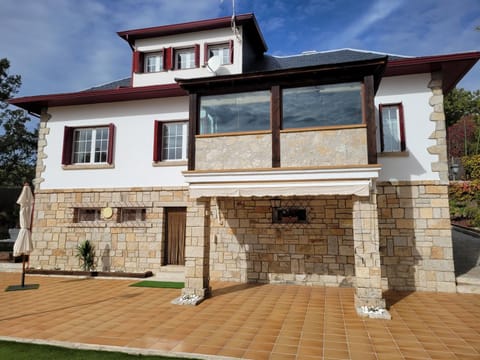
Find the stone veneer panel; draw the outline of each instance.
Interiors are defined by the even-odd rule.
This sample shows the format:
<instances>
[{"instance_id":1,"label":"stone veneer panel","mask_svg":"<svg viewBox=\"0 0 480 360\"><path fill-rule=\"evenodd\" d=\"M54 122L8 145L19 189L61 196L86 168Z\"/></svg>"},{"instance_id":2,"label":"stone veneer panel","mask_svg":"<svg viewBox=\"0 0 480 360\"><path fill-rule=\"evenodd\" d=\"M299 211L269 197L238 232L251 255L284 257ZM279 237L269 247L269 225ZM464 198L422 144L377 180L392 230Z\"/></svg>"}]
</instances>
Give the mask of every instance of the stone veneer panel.
<instances>
[{"instance_id":1,"label":"stone veneer panel","mask_svg":"<svg viewBox=\"0 0 480 360\"><path fill-rule=\"evenodd\" d=\"M253 134L248 135L200 137L196 139L196 147L195 170L212 170L235 169L270 168L272 164L272 145L271 134Z\"/></svg>"},{"instance_id":2,"label":"stone veneer panel","mask_svg":"<svg viewBox=\"0 0 480 360\"><path fill-rule=\"evenodd\" d=\"M76 247L81 241L90 240L96 247L97 270L110 271L138 272L159 270L162 265L163 253L164 211L165 207L190 207L187 188L136 188L134 189L100 189L78 190L37 190L35 196L34 220L32 238L35 248L30 257L30 265L35 268L50 269L75 270L80 269L79 260L76 256ZM75 207L94 208L112 207L115 212L110 219L103 219L93 222L75 223L73 219ZM146 220L142 221L121 223L117 222L118 210L122 208L140 207L146 209Z\"/></svg>"},{"instance_id":3,"label":"stone veneer panel","mask_svg":"<svg viewBox=\"0 0 480 360\"><path fill-rule=\"evenodd\" d=\"M322 130L313 130L301 132L285 132L281 134L281 161L282 167L317 166L359 165L368 163L366 128L354 128L350 129Z\"/></svg>"},{"instance_id":4,"label":"stone veneer panel","mask_svg":"<svg viewBox=\"0 0 480 360\"><path fill-rule=\"evenodd\" d=\"M448 196L448 185L431 182L416 183L402 182L394 183L377 183L377 195L380 237L380 248L382 263L382 277L384 281L383 287L401 290L415 290L449 292L456 292Z\"/></svg>"},{"instance_id":5,"label":"stone veneer panel","mask_svg":"<svg viewBox=\"0 0 480 360\"><path fill-rule=\"evenodd\" d=\"M282 206L299 206L308 208L309 224L272 224L272 214L270 198L219 198L212 203L210 265L210 278L213 280L268 283L293 283L338 286L354 286L354 263L352 221L352 202L349 196L326 196L315 198L286 198L282 200Z\"/></svg>"}]
</instances>

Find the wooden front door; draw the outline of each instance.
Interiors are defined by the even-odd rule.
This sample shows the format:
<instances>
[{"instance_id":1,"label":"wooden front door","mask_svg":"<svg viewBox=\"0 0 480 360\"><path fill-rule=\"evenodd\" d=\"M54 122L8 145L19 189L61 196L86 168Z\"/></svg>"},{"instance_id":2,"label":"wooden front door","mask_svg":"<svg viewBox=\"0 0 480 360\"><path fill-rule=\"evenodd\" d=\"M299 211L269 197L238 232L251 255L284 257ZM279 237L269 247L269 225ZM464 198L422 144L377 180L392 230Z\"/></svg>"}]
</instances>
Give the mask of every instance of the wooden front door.
<instances>
[{"instance_id":1,"label":"wooden front door","mask_svg":"<svg viewBox=\"0 0 480 360\"><path fill-rule=\"evenodd\" d=\"M167 208L166 215L166 240L164 258L164 263L167 265L185 265L185 251L186 217L186 208Z\"/></svg>"}]
</instances>

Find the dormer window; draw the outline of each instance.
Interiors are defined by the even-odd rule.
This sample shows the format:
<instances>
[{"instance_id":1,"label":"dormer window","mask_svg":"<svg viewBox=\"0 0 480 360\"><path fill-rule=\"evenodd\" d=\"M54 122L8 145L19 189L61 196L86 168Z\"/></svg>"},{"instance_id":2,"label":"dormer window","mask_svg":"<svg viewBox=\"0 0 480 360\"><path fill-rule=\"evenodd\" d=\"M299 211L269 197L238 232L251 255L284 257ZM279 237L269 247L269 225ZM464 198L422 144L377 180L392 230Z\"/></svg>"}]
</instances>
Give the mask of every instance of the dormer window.
<instances>
[{"instance_id":1,"label":"dormer window","mask_svg":"<svg viewBox=\"0 0 480 360\"><path fill-rule=\"evenodd\" d=\"M219 57L221 65L227 65L233 63L233 42L217 44L209 44L207 45L205 62L207 62L211 57L215 56Z\"/></svg>"},{"instance_id":2,"label":"dormer window","mask_svg":"<svg viewBox=\"0 0 480 360\"><path fill-rule=\"evenodd\" d=\"M176 49L174 50L175 68L176 69L189 69L197 67L196 55L197 55L195 47L189 47L191 48Z\"/></svg>"},{"instance_id":3,"label":"dormer window","mask_svg":"<svg viewBox=\"0 0 480 360\"><path fill-rule=\"evenodd\" d=\"M163 52L155 52L153 53L146 53L145 56L145 61L144 59L145 67L144 72L148 73L157 72L163 71L164 67L164 59Z\"/></svg>"}]
</instances>

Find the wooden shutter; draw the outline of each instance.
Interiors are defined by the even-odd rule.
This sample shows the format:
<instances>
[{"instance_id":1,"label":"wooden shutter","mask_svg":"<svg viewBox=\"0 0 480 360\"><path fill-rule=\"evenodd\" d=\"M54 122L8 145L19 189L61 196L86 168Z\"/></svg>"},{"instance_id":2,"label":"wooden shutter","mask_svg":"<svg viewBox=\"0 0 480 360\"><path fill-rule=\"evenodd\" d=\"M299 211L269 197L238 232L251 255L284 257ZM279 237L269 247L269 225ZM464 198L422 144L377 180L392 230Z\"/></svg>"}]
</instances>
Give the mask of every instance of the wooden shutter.
<instances>
[{"instance_id":1,"label":"wooden shutter","mask_svg":"<svg viewBox=\"0 0 480 360\"><path fill-rule=\"evenodd\" d=\"M194 48L194 54L195 66L197 69L200 65L200 45L198 44L196 44Z\"/></svg>"},{"instance_id":2,"label":"wooden shutter","mask_svg":"<svg viewBox=\"0 0 480 360\"><path fill-rule=\"evenodd\" d=\"M111 123L110 125L109 123L109 135L108 144L107 163L109 164L113 164L114 155L113 157L114 150L115 130L115 125Z\"/></svg>"},{"instance_id":3,"label":"wooden shutter","mask_svg":"<svg viewBox=\"0 0 480 360\"><path fill-rule=\"evenodd\" d=\"M163 52L164 56L164 69L167 70L172 70L174 65L173 56L173 50L170 46L169 48L164 48Z\"/></svg>"},{"instance_id":4,"label":"wooden shutter","mask_svg":"<svg viewBox=\"0 0 480 360\"><path fill-rule=\"evenodd\" d=\"M138 51L134 51L133 54L132 72L135 73L141 73L143 72L144 64L144 55L143 53Z\"/></svg>"},{"instance_id":5,"label":"wooden shutter","mask_svg":"<svg viewBox=\"0 0 480 360\"><path fill-rule=\"evenodd\" d=\"M163 125L161 121L155 120L154 125L154 136L153 157L153 161L156 162L162 161L162 129Z\"/></svg>"},{"instance_id":6,"label":"wooden shutter","mask_svg":"<svg viewBox=\"0 0 480 360\"><path fill-rule=\"evenodd\" d=\"M229 41L230 60L230 64L233 64L234 60L234 41L232 40Z\"/></svg>"},{"instance_id":7,"label":"wooden shutter","mask_svg":"<svg viewBox=\"0 0 480 360\"><path fill-rule=\"evenodd\" d=\"M204 45L204 64L206 65L208 63L209 57L209 52L208 50L209 46L206 42Z\"/></svg>"},{"instance_id":8,"label":"wooden shutter","mask_svg":"<svg viewBox=\"0 0 480 360\"><path fill-rule=\"evenodd\" d=\"M72 127L65 126L64 129L63 147L62 152L62 165L70 165L72 162L72 154L73 140L74 128Z\"/></svg>"}]
</instances>

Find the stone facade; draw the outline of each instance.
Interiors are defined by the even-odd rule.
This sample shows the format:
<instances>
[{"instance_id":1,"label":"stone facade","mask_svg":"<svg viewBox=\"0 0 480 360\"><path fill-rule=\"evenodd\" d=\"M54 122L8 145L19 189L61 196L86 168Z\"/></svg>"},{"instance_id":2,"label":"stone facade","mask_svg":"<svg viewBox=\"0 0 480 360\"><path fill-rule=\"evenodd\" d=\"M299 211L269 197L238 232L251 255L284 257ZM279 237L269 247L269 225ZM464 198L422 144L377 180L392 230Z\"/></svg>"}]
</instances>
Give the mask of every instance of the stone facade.
<instances>
[{"instance_id":1,"label":"stone facade","mask_svg":"<svg viewBox=\"0 0 480 360\"><path fill-rule=\"evenodd\" d=\"M105 271L137 272L151 270L155 272L162 268L164 237L164 210L169 207L191 207L188 197L188 191L184 188L138 188L134 189L101 189L69 190L37 190L35 196L34 220L32 237L36 248L30 258L30 265L37 268L49 269L76 270L81 268L76 253L76 246L85 239L91 241L96 249L97 269ZM94 221L79 222L75 220L75 209L101 209L111 208L114 214L108 218L102 217ZM119 209L145 209L145 220L129 221L119 221Z\"/></svg>"},{"instance_id":2,"label":"stone facade","mask_svg":"<svg viewBox=\"0 0 480 360\"><path fill-rule=\"evenodd\" d=\"M385 282L383 287L401 290L415 290L452 292L456 290L454 270L448 195L448 186L434 182L423 182L419 183L405 182L396 183L381 183L377 184L378 193L377 197L378 205L380 240L380 250L382 262L382 276Z\"/></svg>"},{"instance_id":3,"label":"stone facade","mask_svg":"<svg viewBox=\"0 0 480 360\"><path fill-rule=\"evenodd\" d=\"M294 131L290 130L281 134L281 159L282 167L319 166L356 165L368 163L367 142L367 135L365 125L358 126L360 127L329 129L320 129L305 131Z\"/></svg>"}]
</instances>

